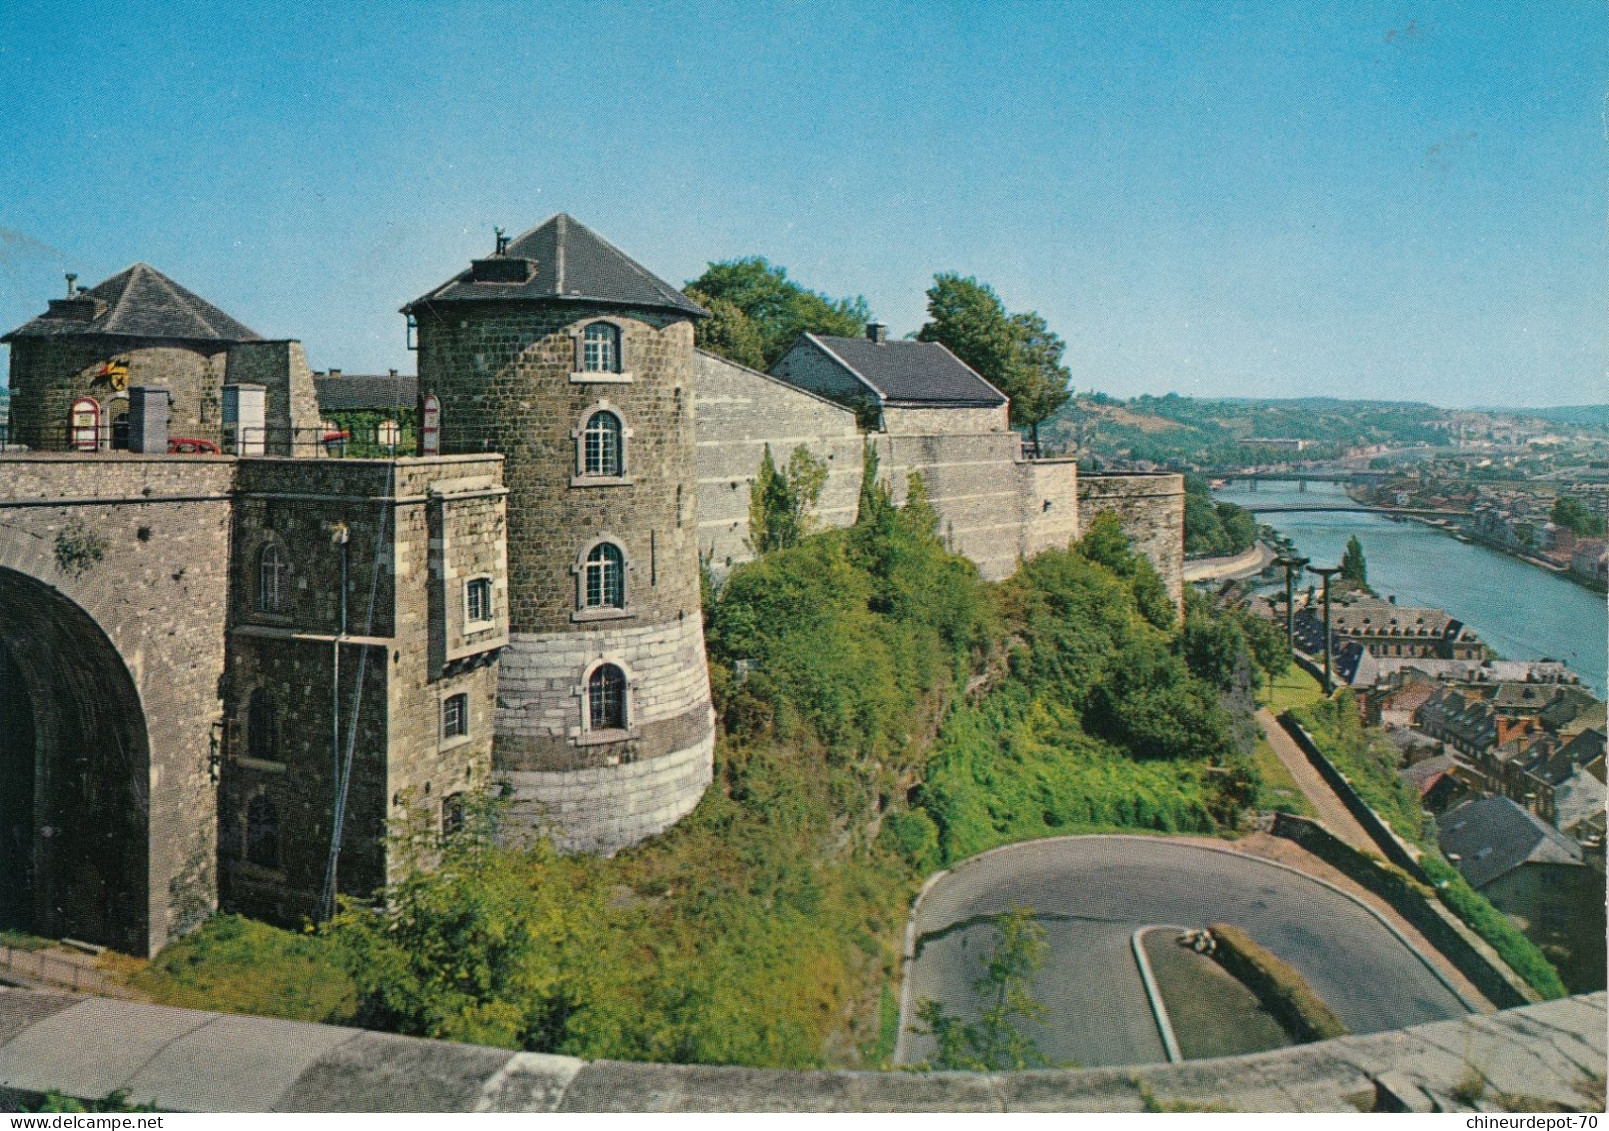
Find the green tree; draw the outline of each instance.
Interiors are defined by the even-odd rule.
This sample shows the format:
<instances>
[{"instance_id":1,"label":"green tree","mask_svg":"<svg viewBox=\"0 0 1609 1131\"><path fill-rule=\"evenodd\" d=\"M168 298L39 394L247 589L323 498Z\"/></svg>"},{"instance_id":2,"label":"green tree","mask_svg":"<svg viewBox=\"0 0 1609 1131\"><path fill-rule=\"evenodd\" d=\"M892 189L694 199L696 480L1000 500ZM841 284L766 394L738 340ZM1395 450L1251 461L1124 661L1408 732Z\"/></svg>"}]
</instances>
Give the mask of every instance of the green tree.
<instances>
[{"instance_id":1,"label":"green tree","mask_svg":"<svg viewBox=\"0 0 1609 1131\"><path fill-rule=\"evenodd\" d=\"M1561 495L1556 500L1551 511L1550 518L1554 523L1571 531L1578 536L1597 536L1605 533L1605 520L1589 512L1579 499L1569 496Z\"/></svg>"},{"instance_id":2,"label":"green tree","mask_svg":"<svg viewBox=\"0 0 1609 1131\"><path fill-rule=\"evenodd\" d=\"M1367 566L1362 545L1357 536L1353 535L1349 538L1340 563L1340 576L1345 580L1353 582L1360 586L1368 586Z\"/></svg>"},{"instance_id":3,"label":"green tree","mask_svg":"<svg viewBox=\"0 0 1609 1131\"><path fill-rule=\"evenodd\" d=\"M759 555L794 546L815 528L814 510L817 505L827 477L827 466L801 445L795 448L785 469L777 470L767 443L754 483L751 487L749 522L751 548Z\"/></svg>"},{"instance_id":4,"label":"green tree","mask_svg":"<svg viewBox=\"0 0 1609 1131\"><path fill-rule=\"evenodd\" d=\"M787 269L756 256L708 264L706 272L687 286L686 294L710 310L713 316L697 328L697 342L701 347L753 368L764 369L774 364L804 331L837 336L859 336L871 314L863 297L836 299L804 287L788 278Z\"/></svg>"},{"instance_id":5,"label":"green tree","mask_svg":"<svg viewBox=\"0 0 1609 1131\"><path fill-rule=\"evenodd\" d=\"M991 286L949 271L938 275L927 293L929 320L916 335L920 341L939 342L1011 399L1011 424L1030 429L1037 443L1039 424L1053 415L1070 399L1069 372L1061 361L1066 346L1036 311L1010 315Z\"/></svg>"},{"instance_id":6,"label":"green tree","mask_svg":"<svg viewBox=\"0 0 1609 1131\"><path fill-rule=\"evenodd\" d=\"M1050 1066L1033 1037L1023 1030L1026 1023L1046 1020L1049 1011L1031 994L1031 981L1044 962L1049 950L1044 928L1035 920L1033 909L1015 905L995 922L996 941L971 989L980 1012L977 1021L969 1023L943 1009L942 1003L924 998L917 1013L924 1026L914 1031L934 1037L938 1049L930 1067L948 1071L1019 1071Z\"/></svg>"},{"instance_id":7,"label":"green tree","mask_svg":"<svg viewBox=\"0 0 1609 1131\"><path fill-rule=\"evenodd\" d=\"M1274 680L1288 669L1293 661L1287 637L1282 625L1267 617L1245 614L1240 621L1240 628L1254 663L1265 675L1271 687Z\"/></svg>"}]
</instances>

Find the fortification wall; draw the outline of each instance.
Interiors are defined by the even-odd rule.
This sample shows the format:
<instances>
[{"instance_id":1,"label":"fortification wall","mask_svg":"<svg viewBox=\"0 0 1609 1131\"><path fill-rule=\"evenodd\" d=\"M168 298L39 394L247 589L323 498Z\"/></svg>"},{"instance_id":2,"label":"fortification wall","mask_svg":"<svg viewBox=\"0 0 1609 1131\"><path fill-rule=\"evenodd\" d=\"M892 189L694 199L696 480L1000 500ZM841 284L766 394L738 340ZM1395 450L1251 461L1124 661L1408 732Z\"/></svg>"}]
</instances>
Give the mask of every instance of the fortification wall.
<instances>
[{"instance_id":1,"label":"fortification wall","mask_svg":"<svg viewBox=\"0 0 1609 1131\"><path fill-rule=\"evenodd\" d=\"M1109 512L1118 516L1135 549L1147 556L1161 577L1172 597L1183 607L1183 534L1184 488L1182 475L1169 473L1119 473L1081 476L1078 484L1081 524L1086 529L1096 515Z\"/></svg>"},{"instance_id":2,"label":"fortification wall","mask_svg":"<svg viewBox=\"0 0 1609 1131\"><path fill-rule=\"evenodd\" d=\"M223 676L234 460L220 458L11 454L0 457L0 583L17 605L0 616L23 635L7 641L21 661L48 666L53 656L64 659L67 669L82 670L98 647L92 636L103 633L137 692L139 717L94 715L102 706L68 690L58 711L64 720L81 711L88 743L113 726L140 727L150 758L141 781L129 782L126 762L88 771L105 775L75 810L78 825L101 836L131 818L148 830L148 850L135 864L145 875L139 891L122 894L144 903L136 939L116 934L103 939L140 954L190 930L216 909L216 837L213 728L221 719L220 681ZM79 631L41 602L52 593L77 607L95 627ZM55 623L28 631L24 610L44 611ZM64 764L46 771L63 788L89 788L72 782ZM92 815L98 803L116 808L103 819ZM86 753L76 748L47 756L73 758ZM90 881L85 867L68 882ZM101 878L115 884L115 872Z\"/></svg>"},{"instance_id":3,"label":"fortification wall","mask_svg":"<svg viewBox=\"0 0 1609 1131\"><path fill-rule=\"evenodd\" d=\"M863 460L863 440L852 411L770 376L701 351L695 355L694 387L696 396L698 541L700 555L719 573L753 556L748 544L750 491L767 444L777 465L785 465L794 450L802 445L827 466L828 475L816 513L825 526L848 527L855 520Z\"/></svg>"},{"instance_id":4,"label":"fortification wall","mask_svg":"<svg viewBox=\"0 0 1609 1131\"><path fill-rule=\"evenodd\" d=\"M265 420L267 431L264 450L271 455L315 454L318 450L316 433L320 418L316 394L302 343L294 340L237 343L228 351L224 382L228 384L257 384L265 386Z\"/></svg>"},{"instance_id":5,"label":"fortification wall","mask_svg":"<svg viewBox=\"0 0 1609 1131\"><path fill-rule=\"evenodd\" d=\"M1031 461L1021 465L1023 531L1022 556L1026 558L1051 549L1064 549L1080 535L1079 477L1076 459Z\"/></svg>"},{"instance_id":6,"label":"fortification wall","mask_svg":"<svg viewBox=\"0 0 1609 1131\"><path fill-rule=\"evenodd\" d=\"M753 557L748 541L750 489L766 445L779 466L801 445L828 466L828 477L816 514L824 526L847 527L855 521L866 446L876 446L880 473L900 504L905 501L910 473L920 473L948 545L977 563L984 577L997 580L1012 574L1023 556L1067 545L1079 532L1078 477L1073 461L1022 461L1019 436L1004 428L1004 410L909 410L900 420L931 429L918 434L862 433L851 410L807 390L703 352L697 355L695 370L700 552L718 575Z\"/></svg>"},{"instance_id":7,"label":"fortification wall","mask_svg":"<svg viewBox=\"0 0 1609 1131\"><path fill-rule=\"evenodd\" d=\"M127 411L127 396L115 390L107 378L98 375L103 365L115 359L127 366L127 386L165 385L172 394L170 434L217 441L221 416L221 390L227 359L226 345L157 341L142 342L110 337L73 336L47 339L20 338L11 343L10 373L11 403L11 441L38 451L67 451L70 403L79 396L93 397L102 405L103 447L110 447L112 419Z\"/></svg>"}]
</instances>

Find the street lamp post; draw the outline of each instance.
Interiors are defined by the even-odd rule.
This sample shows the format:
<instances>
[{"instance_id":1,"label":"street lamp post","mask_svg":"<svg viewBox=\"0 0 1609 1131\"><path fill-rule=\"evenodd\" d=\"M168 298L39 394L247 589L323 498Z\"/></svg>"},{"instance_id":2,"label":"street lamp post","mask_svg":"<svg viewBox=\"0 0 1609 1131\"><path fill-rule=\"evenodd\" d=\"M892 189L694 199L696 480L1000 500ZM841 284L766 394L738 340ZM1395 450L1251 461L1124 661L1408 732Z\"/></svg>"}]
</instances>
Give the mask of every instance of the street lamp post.
<instances>
[{"instance_id":1,"label":"street lamp post","mask_svg":"<svg viewBox=\"0 0 1609 1131\"><path fill-rule=\"evenodd\" d=\"M1319 574L1323 579L1323 648L1324 670L1324 691L1327 696L1333 694L1334 690L1332 671L1332 653L1330 607L1330 580L1332 575L1340 572L1340 566L1322 567L1309 566L1312 572Z\"/></svg>"},{"instance_id":2,"label":"street lamp post","mask_svg":"<svg viewBox=\"0 0 1609 1131\"><path fill-rule=\"evenodd\" d=\"M1310 559L1303 557L1281 557L1276 559L1276 564L1285 568L1285 591L1287 606L1286 622L1288 647L1294 652L1294 590L1295 578L1308 563Z\"/></svg>"}]
</instances>

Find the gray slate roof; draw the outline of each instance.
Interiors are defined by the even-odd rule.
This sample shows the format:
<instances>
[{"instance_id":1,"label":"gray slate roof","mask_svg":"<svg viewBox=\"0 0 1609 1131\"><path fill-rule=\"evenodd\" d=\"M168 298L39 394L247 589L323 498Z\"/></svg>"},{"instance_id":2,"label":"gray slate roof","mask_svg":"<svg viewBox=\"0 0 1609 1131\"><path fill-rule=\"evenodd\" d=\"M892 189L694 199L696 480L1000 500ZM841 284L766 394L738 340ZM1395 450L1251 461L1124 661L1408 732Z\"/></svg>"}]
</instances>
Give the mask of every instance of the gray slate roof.
<instances>
[{"instance_id":1,"label":"gray slate roof","mask_svg":"<svg viewBox=\"0 0 1609 1131\"><path fill-rule=\"evenodd\" d=\"M898 403L993 407L1006 403L1004 395L941 344L906 340L875 342L868 338L821 336L807 333L806 338L824 350L887 401Z\"/></svg>"},{"instance_id":2,"label":"gray slate roof","mask_svg":"<svg viewBox=\"0 0 1609 1131\"><path fill-rule=\"evenodd\" d=\"M1439 844L1444 854L1457 853L1461 858L1457 867L1473 887L1480 889L1525 863L1581 864L1580 850L1573 842L1507 797L1493 796L1468 801L1454 808L1440 819Z\"/></svg>"},{"instance_id":3,"label":"gray slate roof","mask_svg":"<svg viewBox=\"0 0 1609 1131\"><path fill-rule=\"evenodd\" d=\"M49 311L5 335L0 342L18 338L93 335L230 343L261 340L258 334L145 263L137 263L88 290L87 296L52 301Z\"/></svg>"},{"instance_id":4,"label":"gray slate roof","mask_svg":"<svg viewBox=\"0 0 1609 1131\"><path fill-rule=\"evenodd\" d=\"M408 375L362 375L344 374L340 376L314 377L315 392L321 412L375 410L389 411L398 406L405 410L416 408L418 386L416 377Z\"/></svg>"},{"instance_id":5,"label":"gray slate roof","mask_svg":"<svg viewBox=\"0 0 1609 1131\"><path fill-rule=\"evenodd\" d=\"M476 261L472 267L402 309L407 313L439 303L479 301L515 301L548 300L603 303L621 306L668 310L696 317L706 316L708 312L567 214L561 213L514 239L503 254Z\"/></svg>"}]
</instances>

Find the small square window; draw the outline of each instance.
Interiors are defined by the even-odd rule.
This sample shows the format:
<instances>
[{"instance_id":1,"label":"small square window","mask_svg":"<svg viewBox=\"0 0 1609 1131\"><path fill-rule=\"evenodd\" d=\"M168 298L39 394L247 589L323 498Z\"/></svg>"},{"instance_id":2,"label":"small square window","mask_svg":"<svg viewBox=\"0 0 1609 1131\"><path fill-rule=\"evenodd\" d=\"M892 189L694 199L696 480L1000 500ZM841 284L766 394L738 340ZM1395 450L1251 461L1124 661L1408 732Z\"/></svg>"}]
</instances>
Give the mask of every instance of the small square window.
<instances>
[{"instance_id":1,"label":"small square window","mask_svg":"<svg viewBox=\"0 0 1609 1131\"><path fill-rule=\"evenodd\" d=\"M493 620L492 585L490 578L476 578L468 582L466 588L466 620L470 622L485 622Z\"/></svg>"},{"instance_id":2,"label":"small square window","mask_svg":"<svg viewBox=\"0 0 1609 1131\"><path fill-rule=\"evenodd\" d=\"M469 732L467 693L459 693L444 699L442 709L442 738L447 739L467 737Z\"/></svg>"}]
</instances>

